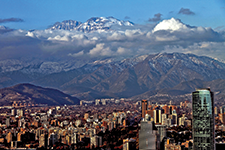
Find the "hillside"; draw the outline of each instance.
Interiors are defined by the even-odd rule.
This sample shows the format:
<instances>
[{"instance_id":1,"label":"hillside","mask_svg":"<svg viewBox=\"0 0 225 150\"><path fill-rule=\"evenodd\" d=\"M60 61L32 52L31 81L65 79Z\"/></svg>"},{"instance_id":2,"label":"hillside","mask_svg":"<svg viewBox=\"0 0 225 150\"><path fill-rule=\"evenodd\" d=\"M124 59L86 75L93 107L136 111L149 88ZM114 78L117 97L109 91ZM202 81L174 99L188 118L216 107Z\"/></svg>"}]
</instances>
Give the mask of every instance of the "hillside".
<instances>
[{"instance_id":1,"label":"hillside","mask_svg":"<svg viewBox=\"0 0 225 150\"><path fill-rule=\"evenodd\" d=\"M10 105L14 102L12 101L23 101L27 103L39 104L56 105L63 105L65 104L70 105L79 104L79 99L75 98L77 97L72 97L69 95L63 93L58 90L49 88L44 88L30 84L19 84L14 86L0 89L0 105Z\"/></svg>"}]
</instances>

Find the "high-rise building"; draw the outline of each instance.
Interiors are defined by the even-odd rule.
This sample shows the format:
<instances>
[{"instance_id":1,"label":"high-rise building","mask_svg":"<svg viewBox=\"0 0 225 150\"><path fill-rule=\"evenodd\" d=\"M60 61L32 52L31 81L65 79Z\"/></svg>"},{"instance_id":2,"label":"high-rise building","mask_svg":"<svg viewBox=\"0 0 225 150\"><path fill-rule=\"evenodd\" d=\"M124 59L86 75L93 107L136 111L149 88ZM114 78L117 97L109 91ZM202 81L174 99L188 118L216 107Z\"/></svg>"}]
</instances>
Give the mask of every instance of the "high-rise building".
<instances>
[{"instance_id":1,"label":"high-rise building","mask_svg":"<svg viewBox=\"0 0 225 150\"><path fill-rule=\"evenodd\" d=\"M163 140L165 136L166 138L166 125L155 125L157 129L157 133L156 131L157 135L157 147L156 145L157 149L161 149L159 150L163 149L164 145L164 141Z\"/></svg>"},{"instance_id":2,"label":"high-rise building","mask_svg":"<svg viewBox=\"0 0 225 150\"><path fill-rule=\"evenodd\" d=\"M127 138L129 139L124 139L123 142L123 150L135 150L136 148L136 140L131 138L132 139Z\"/></svg>"},{"instance_id":3,"label":"high-rise building","mask_svg":"<svg viewBox=\"0 0 225 150\"><path fill-rule=\"evenodd\" d=\"M169 107L166 105L165 105L161 108L163 109L165 114L169 114Z\"/></svg>"},{"instance_id":4,"label":"high-rise building","mask_svg":"<svg viewBox=\"0 0 225 150\"><path fill-rule=\"evenodd\" d=\"M156 108L154 111L154 121L157 125L158 124L162 123L162 112L160 108Z\"/></svg>"},{"instance_id":5,"label":"high-rise building","mask_svg":"<svg viewBox=\"0 0 225 150\"><path fill-rule=\"evenodd\" d=\"M192 107L193 113L192 111L193 119L192 127L193 129L193 146L194 150L204 149L208 150L214 150L215 148L214 133L215 135L214 126L214 105L213 92L209 91L211 90L207 88L205 89L198 89L194 92L192 94Z\"/></svg>"},{"instance_id":6,"label":"high-rise building","mask_svg":"<svg viewBox=\"0 0 225 150\"><path fill-rule=\"evenodd\" d=\"M156 143L157 141L156 136L156 132L157 128L155 127L154 122L150 121L141 121L141 128L139 132L139 150L156 150Z\"/></svg>"},{"instance_id":7,"label":"high-rise building","mask_svg":"<svg viewBox=\"0 0 225 150\"><path fill-rule=\"evenodd\" d=\"M98 147L101 147L102 145L102 137L100 136L94 135L96 136L91 137L90 139L90 143L91 149Z\"/></svg>"},{"instance_id":8,"label":"high-rise building","mask_svg":"<svg viewBox=\"0 0 225 150\"><path fill-rule=\"evenodd\" d=\"M10 118L8 116L6 119L6 126L9 127L10 125Z\"/></svg>"},{"instance_id":9,"label":"high-rise building","mask_svg":"<svg viewBox=\"0 0 225 150\"><path fill-rule=\"evenodd\" d=\"M179 118L179 126L184 126L186 117L185 114L182 114L182 117Z\"/></svg>"},{"instance_id":10,"label":"high-rise building","mask_svg":"<svg viewBox=\"0 0 225 150\"><path fill-rule=\"evenodd\" d=\"M145 118L145 114L147 113L147 107L148 103L147 100L142 100L142 109L141 107L142 111L142 118Z\"/></svg>"},{"instance_id":11,"label":"high-rise building","mask_svg":"<svg viewBox=\"0 0 225 150\"><path fill-rule=\"evenodd\" d=\"M177 125L177 114L175 108L172 112L171 119L172 119L172 123L173 125Z\"/></svg>"},{"instance_id":12,"label":"high-rise building","mask_svg":"<svg viewBox=\"0 0 225 150\"><path fill-rule=\"evenodd\" d=\"M168 115L166 114L162 114L162 125L167 125L166 122L167 118L168 120Z\"/></svg>"}]
</instances>

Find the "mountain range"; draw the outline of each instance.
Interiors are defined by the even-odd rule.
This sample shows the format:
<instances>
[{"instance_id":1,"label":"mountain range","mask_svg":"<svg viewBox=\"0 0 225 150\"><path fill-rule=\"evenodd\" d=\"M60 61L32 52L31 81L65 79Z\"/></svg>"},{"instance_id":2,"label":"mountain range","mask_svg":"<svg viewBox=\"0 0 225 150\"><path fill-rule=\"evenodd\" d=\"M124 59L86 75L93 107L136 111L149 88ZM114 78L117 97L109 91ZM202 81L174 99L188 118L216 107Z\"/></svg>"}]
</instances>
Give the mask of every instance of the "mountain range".
<instances>
[{"instance_id":1,"label":"mountain range","mask_svg":"<svg viewBox=\"0 0 225 150\"><path fill-rule=\"evenodd\" d=\"M110 30L111 27L116 25L121 26L132 26L135 24L129 21L125 21L119 20L113 17L93 17L87 20L87 21L83 23L78 21L72 20L67 20L60 22L56 22L56 23L47 29L52 30L72 30L84 32L100 31L106 31Z\"/></svg>"},{"instance_id":2,"label":"mountain range","mask_svg":"<svg viewBox=\"0 0 225 150\"><path fill-rule=\"evenodd\" d=\"M135 99L140 99L144 98L147 99L161 94L162 95L175 96L189 94L195 90L195 88L206 87L211 87L213 91L217 92L219 94L218 99L223 99L223 92L225 88L225 64L215 59L204 56L198 56L193 54L173 53L157 53L159 54L142 55L117 61L112 58L108 58L103 60L98 60L84 64L80 67L74 68L66 71L63 66L67 67L65 64L61 65L61 69L50 63L48 66L52 70L44 72L40 71L43 64L35 64L31 62L30 64L24 64L21 62L14 66L12 61L2 62L0 64L1 78L0 83L1 87L11 86L18 83L25 82L31 83L35 85L46 87L56 88L66 93L79 98L82 99L92 100L96 98L121 97L127 97ZM11 64L12 66L6 67L6 64Z\"/></svg>"},{"instance_id":3,"label":"mountain range","mask_svg":"<svg viewBox=\"0 0 225 150\"><path fill-rule=\"evenodd\" d=\"M23 83L27 83L43 87L54 88L81 99L90 100L97 98L120 97L125 97L135 99L158 99L163 98L167 99L184 98L198 87L211 87L217 94L216 99L223 99L225 72L225 66L224 62L208 57L195 55L190 53L201 53L205 55L217 57L220 51L223 51L225 32L220 32L207 27L196 27L185 24L178 19L173 18L162 21L156 24L149 24L143 25L121 20L111 17L93 17L83 23L75 20L66 20L61 22L57 22L48 28L43 30L16 30L0 26L0 88L3 88ZM177 51L186 53L160 53L163 51Z\"/></svg>"}]
</instances>

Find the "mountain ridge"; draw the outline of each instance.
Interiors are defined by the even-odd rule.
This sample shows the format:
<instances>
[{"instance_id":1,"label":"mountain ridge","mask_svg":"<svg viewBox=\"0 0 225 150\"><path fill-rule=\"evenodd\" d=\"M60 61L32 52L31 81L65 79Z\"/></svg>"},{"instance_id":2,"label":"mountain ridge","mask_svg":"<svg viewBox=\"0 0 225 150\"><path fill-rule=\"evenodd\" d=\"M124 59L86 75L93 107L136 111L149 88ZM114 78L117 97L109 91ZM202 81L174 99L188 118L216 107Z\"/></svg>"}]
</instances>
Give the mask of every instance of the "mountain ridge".
<instances>
[{"instance_id":1,"label":"mountain ridge","mask_svg":"<svg viewBox=\"0 0 225 150\"><path fill-rule=\"evenodd\" d=\"M22 101L27 103L38 104L56 105L60 105L69 104L67 105L75 104L79 104L79 99L75 98L77 97L72 97L56 89L49 88L45 88L38 86L33 85L28 83L21 83L23 84L18 84L13 86L0 89L0 104L3 105L10 105L15 101L19 102Z\"/></svg>"},{"instance_id":2,"label":"mountain ridge","mask_svg":"<svg viewBox=\"0 0 225 150\"><path fill-rule=\"evenodd\" d=\"M60 30L58 29L67 30L74 30L84 32L89 32L101 30L101 31L105 31L110 30L111 26L115 25L122 26L131 26L135 25L131 22L129 21L124 21L117 19L113 17L93 17L87 20L87 21L83 23L78 21L72 20L65 20L61 22L57 22L52 26L47 29L52 30Z\"/></svg>"},{"instance_id":3,"label":"mountain ridge","mask_svg":"<svg viewBox=\"0 0 225 150\"><path fill-rule=\"evenodd\" d=\"M187 94L190 90L192 88L199 85L205 86L214 82L218 85L217 80L221 79L221 80L225 79L225 65L224 63L209 57L203 56L198 56L193 54L173 53L156 53L158 54L153 54L138 56L121 60L115 60L111 58L108 58L104 60L97 60L83 64L79 67L66 71L62 69L61 71L54 71L54 62L52 67L49 65L51 72L39 73L30 71L40 68L36 65L24 68L32 70L26 72L23 72L22 62L18 70L12 69L8 65L9 70L5 73L4 69L8 66L3 67L0 66L2 72L0 72L1 78L0 83L1 87L11 86L21 82L26 82L45 87L55 88L81 99L90 99L109 97L131 97L135 98L136 96L143 97L146 95L171 93L172 95ZM181 85L186 86L185 83L188 85L186 89L181 90ZM196 84L192 82L196 80Z\"/></svg>"}]
</instances>

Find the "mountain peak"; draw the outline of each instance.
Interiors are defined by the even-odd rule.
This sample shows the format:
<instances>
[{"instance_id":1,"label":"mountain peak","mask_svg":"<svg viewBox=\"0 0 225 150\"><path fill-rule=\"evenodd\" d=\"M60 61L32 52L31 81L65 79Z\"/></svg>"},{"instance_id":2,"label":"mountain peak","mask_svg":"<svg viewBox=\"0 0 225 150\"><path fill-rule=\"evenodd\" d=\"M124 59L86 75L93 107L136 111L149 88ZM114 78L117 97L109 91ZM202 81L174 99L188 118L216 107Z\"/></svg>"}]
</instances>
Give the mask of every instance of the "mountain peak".
<instances>
[{"instance_id":1,"label":"mountain peak","mask_svg":"<svg viewBox=\"0 0 225 150\"><path fill-rule=\"evenodd\" d=\"M47 29L54 30L60 29L67 30L72 30L86 32L96 31L101 30L105 31L110 30L111 26L117 25L122 26L131 26L135 25L133 23L129 21L125 21L119 20L111 16L109 17L93 17L89 19L85 22L84 23L73 20L66 20L62 22L57 22L51 27Z\"/></svg>"},{"instance_id":2,"label":"mountain peak","mask_svg":"<svg viewBox=\"0 0 225 150\"><path fill-rule=\"evenodd\" d=\"M9 28L5 26L1 26L0 24L0 30L5 30L9 29Z\"/></svg>"},{"instance_id":3,"label":"mountain peak","mask_svg":"<svg viewBox=\"0 0 225 150\"><path fill-rule=\"evenodd\" d=\"M48 29L53 30L61 29L68 30L69 30L73 29L77 27L81 24L83 23L73 20L65 20L61 22L56 22L53 26Z\"/></svg>"}]
</instances>

